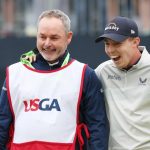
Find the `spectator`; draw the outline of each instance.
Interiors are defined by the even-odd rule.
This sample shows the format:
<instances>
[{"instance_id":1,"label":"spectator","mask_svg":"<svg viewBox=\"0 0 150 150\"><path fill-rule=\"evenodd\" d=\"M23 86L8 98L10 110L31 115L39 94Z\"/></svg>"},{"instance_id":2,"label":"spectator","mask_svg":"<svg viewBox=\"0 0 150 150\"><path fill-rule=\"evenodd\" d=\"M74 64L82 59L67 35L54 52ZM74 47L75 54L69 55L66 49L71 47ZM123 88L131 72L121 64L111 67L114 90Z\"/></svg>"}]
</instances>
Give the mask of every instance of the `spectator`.
<instances>
[{"instance_id":1,"label":"spectator","mask_svg":"<svg viewBox=\"0 0 150 150\"><path fill-rule=\"evenodd\" d=\"M1 2L2 4L2 13L3 11L2 15L3 13L4 27L3 25L2 30L1 32L2 36L12 36L14 34L14 30L15 16L14 0L5 0Z\"/></svg>"}]
</instances>

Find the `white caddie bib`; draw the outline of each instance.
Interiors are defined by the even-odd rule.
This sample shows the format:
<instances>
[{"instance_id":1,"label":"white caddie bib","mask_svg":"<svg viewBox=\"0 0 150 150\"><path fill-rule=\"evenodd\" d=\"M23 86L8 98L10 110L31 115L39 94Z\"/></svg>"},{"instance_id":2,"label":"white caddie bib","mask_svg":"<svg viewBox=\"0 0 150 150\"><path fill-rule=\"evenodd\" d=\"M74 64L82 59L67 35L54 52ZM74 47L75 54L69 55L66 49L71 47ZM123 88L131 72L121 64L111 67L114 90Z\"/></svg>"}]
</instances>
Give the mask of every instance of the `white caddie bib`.
<instances>
[{"instance_id":1,"label":"white caddie bib","mask_svg":"<svg viewBox=\"0 0 150 150\"><path fill-rule=\"evenodd\" d=\"M8 76L9 90L10 98L15 118L15 126L13 143L18 144L35 141L41 141L53 143L73 143L76 134L77 122L77 109L79 100L79 96L82 89L81 83L83 79L83 69L85 65L77 61L73 61L72 63L58 70L54 71L34 71L27 68L23 65L21 63L17 63L9 67Z\"/></svg>"}]
</instances>

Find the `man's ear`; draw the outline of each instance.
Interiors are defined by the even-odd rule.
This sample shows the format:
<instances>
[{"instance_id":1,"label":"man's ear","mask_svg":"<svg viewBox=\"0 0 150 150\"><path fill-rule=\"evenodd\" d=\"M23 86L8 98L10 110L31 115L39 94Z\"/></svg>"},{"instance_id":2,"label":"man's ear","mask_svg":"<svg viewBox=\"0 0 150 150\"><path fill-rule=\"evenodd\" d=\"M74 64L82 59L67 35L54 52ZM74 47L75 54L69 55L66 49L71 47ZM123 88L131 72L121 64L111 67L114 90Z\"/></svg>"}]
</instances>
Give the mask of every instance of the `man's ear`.
<instances>
[{"instance_id":1,"label":"man's ear","mask_svg":"<svg viewBox=\"0 0 150 150\"><path fill-rule=\"evenodd\" d=\"M140 42L141 41L139 37L135 37L133 43L134 41L134 44L137 48L139 46Z\"/></svg>"},{"instance_id":2,"label":"man's ear","mask_svg":"<svg viewBox=\"0 0 150 150\"><path fill-rule=\"evenodd\" d=\"M73 32L69 31L67 34L67 41L68 45L69 45L71 41L73 36Z\"/></svg>"}]
</instances>

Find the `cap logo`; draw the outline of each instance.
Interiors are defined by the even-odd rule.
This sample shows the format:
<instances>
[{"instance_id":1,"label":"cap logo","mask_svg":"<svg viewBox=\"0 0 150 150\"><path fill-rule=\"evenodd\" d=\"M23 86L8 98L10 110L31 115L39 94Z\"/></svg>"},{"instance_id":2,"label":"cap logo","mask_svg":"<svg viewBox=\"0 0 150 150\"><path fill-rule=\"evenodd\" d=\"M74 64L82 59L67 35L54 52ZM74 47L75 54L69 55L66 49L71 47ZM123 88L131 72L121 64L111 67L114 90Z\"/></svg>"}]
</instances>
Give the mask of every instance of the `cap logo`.
<instances>
[{"instance_id":1,"label":"cap logo","mask_svg":"<svg viewBox=\"0 0 150 150\"><path fill-rule=\"evenodd\" d=\"M131 34L135 34L135 31L133 30L131 30Z\"/></svg>"},{"instance_id":2,"label":"cap logo","mask_svg":"<svg viewBox=\"0 0 150 150\"><path fill-rule=\"evenodd\" d=\"M110 25L109 23L107 27L105 27L105 30L113 30L118 31L119 30L119 26L118 28L115 23L110 23Z\"/></svg>"}]
</instances>

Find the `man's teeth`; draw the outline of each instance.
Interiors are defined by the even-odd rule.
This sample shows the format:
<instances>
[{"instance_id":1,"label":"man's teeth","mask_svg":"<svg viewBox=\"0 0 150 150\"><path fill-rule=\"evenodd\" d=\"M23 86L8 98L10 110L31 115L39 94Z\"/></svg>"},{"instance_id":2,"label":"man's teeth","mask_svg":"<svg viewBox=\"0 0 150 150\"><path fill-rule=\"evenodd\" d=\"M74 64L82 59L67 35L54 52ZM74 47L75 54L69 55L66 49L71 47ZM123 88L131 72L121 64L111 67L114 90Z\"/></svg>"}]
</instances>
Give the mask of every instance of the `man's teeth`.
<instances>
[{"instance_id":1,"label":"man's teeth","mask_svg":"<svg viewBox=\"0 0 150 150\"><path fill-rule=\"evenodd\" d=\"M111 56L112 59L119 57L117 56Z\"/></svg>"}]
</instances>

